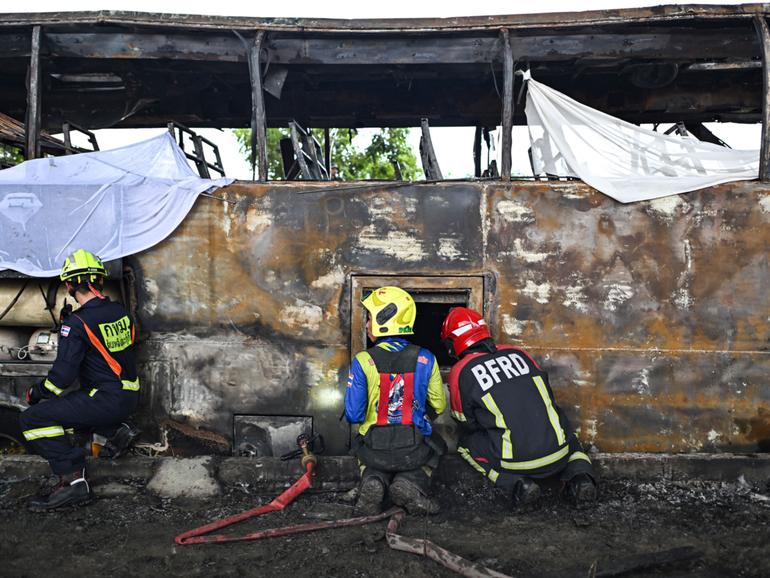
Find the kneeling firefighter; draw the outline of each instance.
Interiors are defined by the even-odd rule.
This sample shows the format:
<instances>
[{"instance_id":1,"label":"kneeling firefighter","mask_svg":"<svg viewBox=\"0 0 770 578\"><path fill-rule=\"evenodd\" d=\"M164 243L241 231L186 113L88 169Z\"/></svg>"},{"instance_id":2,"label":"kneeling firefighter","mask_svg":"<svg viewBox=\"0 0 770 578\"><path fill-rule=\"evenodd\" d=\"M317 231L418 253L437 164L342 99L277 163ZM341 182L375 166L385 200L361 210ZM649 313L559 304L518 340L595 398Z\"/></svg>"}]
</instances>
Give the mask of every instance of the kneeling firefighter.
<instances>
[{"instance_id":1,"label":"kneeling firefighter","mask_svg":"<svg viewBox=\"0 0 770 578\"><path fill-rule=\"evenodd\" d=\"M577 503L594 501L596 497L596 488L591 461L583 451L565 416L556 403L546 373L525 350L507 345L496 345L492 339L486 323L480 314L468 308L458 307L452 309L444 320L441 337L452 356L459 359L450 372L449 382L451 413L463 428L457 451L473 467L497 486L511 495L514 505L518 507L534 503L540 495L540 488L532 479L559 475L570 497Z\"/></svg>"},{"instance_id":2,"label":"kneeling firefighter","mask_svg":"<svg viewBox=\"0 0 770 578\"><path fill-rule=\"evenodd\" d=\"M92 491L86 478L84 449L71 443L66 430L90 430L110 439L116 454L124 451L139 432L121 422L136 410L139 399L139 382L136 370L134 348L134 325L127 310L101 293L107 272L99 258L86 250L79 249L66 259L60 274L70 294L81 306L62 320L57 356L46 378L28 389L26 398L31 407L20 414L20 422L24 437L34 451L48 460L53 472L59 476L59 483L48 496L33 498L29 504L32 510L50 510L65 506L84 504L92 499ZM78 377L81 388L65 394L64 390L74 382Z\"/></svg>"},{"instance_id":3,"label":"kneeling firefighter","mask_svg":"<svg viewBox=\"0 0 770 578\"><path fill-rule=\"evenodd\" d=\"M359 460L362 476L356 509L365 514L379 513L387 489L391 501L414 514L432 514L438 512L438 504L428 496L431 475L446 447L442 439L435 433L426 413L428 404L438 415L446 408L446 399L437 361L430 351L410 343L401 336L412 334L416 313L415 300L405 291L397 287L383 287L374 291L361 302L368 312L367 333L374 346L357 354L352 363L345 396L345 414L348 422L360 424L359 433L353 441L351 451Z\"/></svg>"}]
</instances>

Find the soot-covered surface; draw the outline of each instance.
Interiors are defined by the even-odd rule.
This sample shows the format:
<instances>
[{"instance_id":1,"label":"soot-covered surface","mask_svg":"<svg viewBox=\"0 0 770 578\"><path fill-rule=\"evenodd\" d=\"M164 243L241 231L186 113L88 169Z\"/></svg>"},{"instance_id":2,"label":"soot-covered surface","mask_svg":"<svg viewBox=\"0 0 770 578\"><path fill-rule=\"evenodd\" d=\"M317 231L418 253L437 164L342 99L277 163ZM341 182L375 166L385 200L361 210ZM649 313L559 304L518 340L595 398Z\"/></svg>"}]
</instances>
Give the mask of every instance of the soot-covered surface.
<instances>
[{"instance_id":1,"label":"soot-covered surface","mask_svg":"<svg viewBox=\"0 0 770 578\"><path fill-rule=\"evenodd\" d=\"M403 535L429 539L459 555L511 576L587 576L594 561L599 575L662 576L769 576L770 500L767 487L709 482L673 482L639 483L617 479L602 484L599 501L593 508L576 510L548 488L538 510L514 514L504 500L487 489L460 481L451 487L441 484L436 489L443 511L428 520L409 516L399 529ZM177 546L173 536L203 523L265 503L271 497L255 495L247 486L227 489L222 497L205 501L163 500L148 494L142 486L130 483L109 483L96 488L102 496L89 507L39 515L26 511L25 498L38 489L35 483L0 481L1 576L48 576L54 569L59 577L93 575L132 576L378 576L446 576L452 573L427 558L390 550L384 539L385 523L254 542L192 546ZM231 531L244 533L270 527L348 517L353 513L349 493L306 494L284 511L242 523ZM634 572L632 568L654 553L688 546L698 551L697 559Z\"/></svg>"}]
</instances>

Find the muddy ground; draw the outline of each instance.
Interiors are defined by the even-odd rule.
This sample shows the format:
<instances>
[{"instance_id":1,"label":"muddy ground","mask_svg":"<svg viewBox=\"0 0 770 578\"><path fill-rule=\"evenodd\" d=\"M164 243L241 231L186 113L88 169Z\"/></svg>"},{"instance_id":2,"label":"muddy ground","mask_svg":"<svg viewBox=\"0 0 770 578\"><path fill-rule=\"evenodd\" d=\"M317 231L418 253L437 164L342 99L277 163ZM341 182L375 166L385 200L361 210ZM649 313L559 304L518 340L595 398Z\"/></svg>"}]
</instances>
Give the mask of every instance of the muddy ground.
<instances>
[{"instance_id":1,"label":"muddy ground","mask_svg":"<svg viewBox=\"0 0 770 578\"><path fill-rule=\"evenodd\" d=\"M596 562L596 575L653 576L770 576L770 499L767 487L709 482L663 482L639 484L624 480L604 481L598 503L592 509L576 510L549 488L538 510L513 514L504 500L486 487L463 482L435 488L443 509L439 515L428 519L408 517L399 532L414 537L426 537L449 550L511 576L590 576L589 568ZM0 482L0 575L13 577L156 576L246 576L433 577L453 574L430 559L390 550L384 538L384 521L367 527L328 530L306 535L249 542L177 547L172 538L183 530L269 501L269 497L255 495L246 487L230 489L220 498L204 501L164 500L147 494L141 486L124 482L95 488L103 496L90 506L55 513L37 514L26 511L24 500L38 488L34 482ZM343 493L305 494L285 511L239 524L234 531L247 532L278 525L347 517L353 512ZM634 573L633 566L657 552L679 547L693 547L697 558Z\"/></svg>"}]
</instances>

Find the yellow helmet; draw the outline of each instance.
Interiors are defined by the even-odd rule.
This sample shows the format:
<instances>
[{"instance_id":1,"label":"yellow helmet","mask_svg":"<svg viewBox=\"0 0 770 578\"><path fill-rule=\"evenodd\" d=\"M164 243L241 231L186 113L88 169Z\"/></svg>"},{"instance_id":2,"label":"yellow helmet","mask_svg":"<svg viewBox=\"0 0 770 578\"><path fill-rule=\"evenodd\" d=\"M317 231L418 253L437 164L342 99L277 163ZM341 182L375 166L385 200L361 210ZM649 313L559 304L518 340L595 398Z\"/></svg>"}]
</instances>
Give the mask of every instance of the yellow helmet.
<instances>
[{"instance_id":1,"label":"yellow helmet","mask_svg":"<svg viewBox=\"0 0 770 578\"><path fill-rule=\"evenodd\" d=\"M97 276L107 277L108 273L99 257L83 249L79 249L66 258L60 273L60 278L63 282L78 277L77 282L81 281L80 277L85 277L85 281L94 282Z\"/></svg>"},{"instance_id":2,"label":"yellow helmet","mask_svg":"<svg viewBox=\"0 0 770 578\"><path fill-rule=\"evenodd\" d=\"M413 328L416 315L416 305L409 293L398 287L387 286L375 290L364 299L362 303L369 313L372 320L372 334L377 337L414 334Z\"/></svg>"}]
</instances>

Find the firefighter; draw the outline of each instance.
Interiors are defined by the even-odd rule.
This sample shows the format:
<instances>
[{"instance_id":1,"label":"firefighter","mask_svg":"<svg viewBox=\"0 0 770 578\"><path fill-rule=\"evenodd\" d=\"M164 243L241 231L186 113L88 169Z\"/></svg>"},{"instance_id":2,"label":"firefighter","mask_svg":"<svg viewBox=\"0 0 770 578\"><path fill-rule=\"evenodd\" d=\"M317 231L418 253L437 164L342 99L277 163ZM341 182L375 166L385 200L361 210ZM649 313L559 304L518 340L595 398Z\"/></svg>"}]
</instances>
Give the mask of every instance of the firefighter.
<instances>
[{"instance_id":1,"label":"firefighter","mask_svg":"<svg viewBox=\"0 0 770 578\"><path fill-rule=\"evenodd\" d=\"M441 338L452 356L459 359L450 372L449 381L451 413L464 432L458 445L458 452L471 466L512 497L514 507L520 508L534 504L540 496L540 488L533 479L559 475L573 501L581 505L596 500L596 484L590 459L583 451L565 416L556 403L546 373L526 351L516 347L495 344L481 315L475 311L464 307L457 307L450 310L442 325Z\"/></svg>"},{"instance_id":2,"label":"firefighter","mask_svg":"<svg viewBox=\"0 0 770 578\"><path fill-rule=\"evenodd\" d=\"M60 275L70 294L81 306L75 311L62 319L57 356L46 378L28 389L25 397L30 407L19 416L24 438L34 451L48 460L54 474L59 475L59 481L48 496L32 498L29 505L32 510L47 510L88 503L93 496L85 471L85 449L71 444L67 431L87 429L113 439L123 451L139 432L120 422L135 411L139 400L139 382L136 371L134 348L134 324L125 308L102 294L103 282L107 272L100 259L86 250L80 249L65 259ZM78 378L81 388L64 394L64 390Z\"/></svg>"},{"instance_id":3,"label":"firefighter","mask_svg":"<svg viewBox=\"0 0 770 578\"><path fill-rule=\"evenodd\" d=\"M429 497L430 477L446 447L442 439L433 430L427 411L429 406L438 415L445 410L446 400L438 365L434 355L426 349L409 343L403 336L413 334L416 306L410 294L398 287L383 287L374 291L361 302L368 312L367 333L374 346L357 354L352 363L345 396L345 414L348 422L359 425L358 434L353 441L351 451L359 460L361 479L356 510L367 515L380 512L386 489L391 501L414 514L435 514L439 505Z\"/></svg>"}]
</instances>

